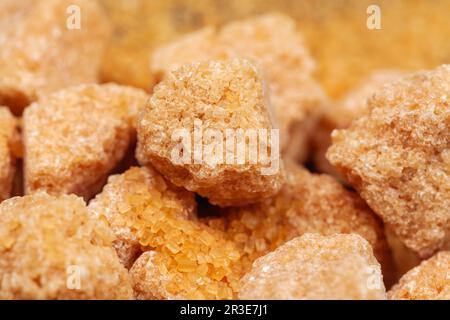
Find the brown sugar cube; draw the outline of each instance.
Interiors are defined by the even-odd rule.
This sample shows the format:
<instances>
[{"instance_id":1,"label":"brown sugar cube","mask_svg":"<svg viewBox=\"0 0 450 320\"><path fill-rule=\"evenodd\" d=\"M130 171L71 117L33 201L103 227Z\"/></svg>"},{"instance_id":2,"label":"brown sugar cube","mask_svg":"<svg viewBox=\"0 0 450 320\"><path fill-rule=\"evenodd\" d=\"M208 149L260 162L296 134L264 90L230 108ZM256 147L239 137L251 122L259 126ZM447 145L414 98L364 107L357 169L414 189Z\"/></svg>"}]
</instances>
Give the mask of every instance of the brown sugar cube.
<instances>
[{"instance_id":1,"label":"brown sugar cube","mask_svg":"<svg viewBox=\"0 0 450 320\"><path fill-rule=\"evenodd\" d=\"M256 260L251 271L242 278L239 295L239 299L309 299L313 300L322 299L385 299L385 290L379 264L373 255L371 247L366 240L356 234L338 234L331 236L324 236L309 233L291 240L274 251Z\"/></svg>"},{"instance_id":2,"label":"brown sugar cube","mask_svg":"<svg viewBox=\"0 0 450 320\"><path fill-rule=\"evenodd\" d=\"M369 107L367 101L376 91L380 90L383 86L400 78L404 74L396 70L380 70L374 72L365 79L355 88L349 92L341 99L335 103L330 103L323 113L317 125L313 138L313 158L314 164L318 171L330 174L344 181L345 179L329 162L325 156L326 152L331 144L331 132L336 128L340 129L347 128L352 122L367 113Z\"/></svg>"},{"instance_id":3,"label":"brown sugar cube","mask_svg":"<svg viewBox=\"0 0 450 320\"><path fill-rule=\"evenodd\" d=\"M0 46L0 104L8 105L15 114L21 114L26 106L44 95L68 86L84 83L97 83L100 65L105 46L110 34L110 27L102 9L96 1L88 0L44 0L40 1L24 0L19 1L11 0L0 1Z\"/></svg>"},{"instance_id":4,"label":"brown sugar cube","mask_svg":"<svg viewBox=\"0 0 450 320\"><path fill-rule=\"evenodd\" d=\"M450 66L444 65L434 70L419 72L386 86L369 100L370 114L353 123L348 129L333 132L333 143L326 156L359 192L369 205L394 231L405 245L425 258L441 247L449 236L450 224L450 109L449 105L450 83Z\"/></svg>"},{"instance_id":5,"label":"brown sugar cube","mask_svg":"<svg viewBox=\"0 0 450 320\"><path fill-rule=\"evenodd\" d=\"M168 210L172 210L181 218L185 219L190 218L194 218L196 213L196 203L194 194L181 188L175 187L152 168L141 168L133 167L122 174L109 177L108 182L101 193L97 195L95 199L91 200L88 207L89 211L99 219L105 219L117 238L112 242L121 262L129 269L142 252L138 237L134 233L134 231L127 225L122 213L127 211L129 208L127 195L136 197L142 194L149 195L155 201L159 201L161 206L160 211Z\"/></svg>"},{"instance_id":6,"label":"brown sugar cube","mask_svg":"<svg viewBox=\"0 0 450 320\"><path fill-rule=\"evenodd\" d=\"M10 197L12 190L15 171L16 154L15 151L19 143L19 139L17 129L17 121L6 107L0 107L0 202Z\"/></svg>"},{"instance_id":7,"label":"brown sugar cube","mask_svg":"<svg viewBox=\"0 0 450 320\"><path fill-rule=\"evenodd\" d=\"M135 126L138 109L145 105L148 97L143 90L111 84L99 85L93 84L77 86L58 91L43 98L26 109L24 114L23 123L25 157L24 161L25 191L31 193L40 190L53 194L73 193L88 198L100 191L109 173L122 159L128 147L135 139Z\"/></svg>"},{"instance_id":8,"label":"brown sugar cube","mask_svg":"<svg viewBox=\"0 0 450 320\"><path fill-rule=\"evenodd\" d=\"M288 17L280 14L269 14L230 23L218 30L208 27L183 37L178 40L156 49L151 58L151 69L157 78L168 74L172 70L186 63L193 62L231 58L244 58L254 61L266 73L274 111L280 131L282 149L285 154L301 161L307 157L309 140L317 115L327 99L319 86L313 78L314 62L306 49L301 36L297 29L294 21Z\"/></svg>"},{"instance_id":9,"label":"brown sugar cube","mask_svg":"<svg viewBox=\"0 0 450 320\"><path fill-rule=\"evenodd\" d=\"M255 202L273 195L279 191L284 180L284 172L279 152L278 130L272 128L268 106L268 102L265 98L263 81L256 67L246 60L235 59L224 61L211 61L186 65L174 71L156 87L148 105L141 111L138 123L138 135L137 158L141 165L152 165L175 185L182 186L207 198L213 203L222 206L237 205Z\"/></svg>"},{"instance_id":10,"label":"brown sugar cube","mask_svg":"<svg viewBox=\"0 0 450 320\"><path fill-rule=\"evenodd\" d=\"M113 237L108 227L102 222L93 220L90 216L83 200L74 195L53 197L41 192L29 196L12 198L4 201L0 205L0 299L133 299L130 279L125 268L121 265L111 244Z\"/></svg>"},{"instance_id":11,"label":"brown sugar cube","mask_svg":"<svg viewBox=\"0 0 450 320\"><path fill-rule=\"evenodd\" d=\"M232 208L224 210L219 217L206 217L203 221L213 228L223 231L230 240L234 241L241 252L241 260L245 272L249 270L254 260L272 251L289 240L307 233L316 233L324 235L331 235L337 233L353 233L358 234L364 238L372 245L375 255L382 266L386 283L391 284L394 275L391 256L382 225L377 216L372 212L358 195L347 190L332 177L324 175L311 174L307 170L287 162L287 182L276 196L260 203L239 208Z\"/></svg>"},{"instance_id":12,"label":"brown sugar cube","mask_svg":"<svg viewBox=\"0 0 450 320\"><path fill-rule=\"evenodd\" d=\"M424 300L436 300L440 299L445 300L450 300L450 251L443 251L437 253L429 259L424 261L418 266L412 269L401 278L398 284L393 287L387 294L389 299Z\"/></svg>"},{"instance_id":13,"label":"brown sugar cube","mask_svg":"<svg viewBox=\"0 0 450 320\"><path fill-rule=\"evenodd\" d=\"M139 299L230 299L236 297L239 278L242 273L240 267L239 252L234 243L226 239L221 231L212 229L198 221L195 216L195 202L192 193L173 186L151 169L133 168L123 174L113 177L103 191L89 206L90 211L102 220L106 220L117 237L114 243L120 258L128 264L143 252L130 269L135 295Z\"/></svg>"}]
</instances>

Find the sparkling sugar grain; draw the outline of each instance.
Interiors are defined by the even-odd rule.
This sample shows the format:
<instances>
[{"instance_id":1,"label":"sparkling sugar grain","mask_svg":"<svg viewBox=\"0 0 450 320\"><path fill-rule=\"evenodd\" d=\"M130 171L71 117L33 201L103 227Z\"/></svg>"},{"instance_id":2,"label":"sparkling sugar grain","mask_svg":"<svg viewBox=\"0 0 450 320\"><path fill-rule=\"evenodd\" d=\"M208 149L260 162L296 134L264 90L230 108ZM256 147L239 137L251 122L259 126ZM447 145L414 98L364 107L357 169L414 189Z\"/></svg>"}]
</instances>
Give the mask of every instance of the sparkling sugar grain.
<instances>
[{"instance_id":1,"label":"sparkling sugar grain","mask_svg":"<svg viewBox=\"0 0 450 320\"><path fill-rule=\"evenodd\" d=\"M272 251L289 240L307 233L318 233L324 235L331 235L337 233L353 233L358 234L364 238L372 245L375 255L382 266L387 284L391 283L394 275L392 261L381 222L377 218L358 195L347 190L330 176L311 174L306 170L287 162L287 182L277 196L260 203L239 208L232 208L222 211L219 217L207 217L202 220L212 228L224 231L227 238L235 242L241 253L241 262L245 271L249 270L254 260Z\"/></svg>"},{"instance_id":2,"label":"sparkling sugar grain","mask_svg":"<svg viewBox=\"0 0 450 320\"><path fill-rule=\"evenodd\" d=\"M149 250L141 255L136 261L130 271L133 282L136 298L141 299L228 299L235 298L238 287L238 281L241 274L240 261L240 254L233 242L227 240L222 232L212 229L196 221L180 217L179 210L160 210L164 203L155 200L154 191L150 190L145 194L127 195L129 209L123 213L123 217L134 232L143 250Z\"/></svg>"},{"instance_id":3,"label":"sparkling sugar grain","mask_svg":"<svg viewBox=\"0 0 450 320\"><path fill-rule=\"evenodd\" d=\"M450 89L450 65L443 65L434 70L416 73L386 86L369 100L370 114L353 123L348 129L333 132L333 143L326 156L358 191L368 204L394 231L402 242L423 257L427 257L440 248L449 237L450 215L450 109L449 105Z\"/></svg>"},{"instance_id":4,"label":"sparkling sugar grain","mask_svg":"<svg viewBox=\"0 0 450 320\"><path fill-rule=\"evenodd\" d=\"M54 197L41 192L30 196L12 198L0 203L0 299L129 299L133 298L130 279L125 268L121 265L111 244L113 237L105 223L91 220L83 200L73 195Z\"/></svg>"},{"instance_id":5,"label":"sparkling sugar grain","mask_svg":"<svg viewBox=\"0 0 450 320\"><path fill-rule=\"evenodd\" d=\"M51 92L72 85L97 82L98 74L104 49L109 38L110 28L102 9L96 1L89 0L43 0L39 1L25 0L2 0L0 4L0 79L0 104L8 105L15 114L21 114L26 105ZM77 7L80 11L81 24L79 29L70 29L75 18ZM69 11L72 7L76 11Z\"/></svg>"},{"instance_id":6,"label":"sparkling sugar grain","mask_svg":"<svg viewBox=\"0 0 450 320\"><path fill-rule=\"evenodd\" d=\"M116 237L113 244L122 263L129 269L142 252L140 243L134 229L127 225L123 213L130 209L128 202L129 198L145 195L153 197L153 202L159 202L159 211L172 211L181 219L194 218L196 213L196 203L194 194L181 188L175 187L152 168L141 168L133 167L122 174L109 177L108 182L101 193L96 196L89 204L88 209L95 217L106 220Z\"/></svg>"},{"instance_id":7,"label":"sparkling sugar grain","mask_svg":"<svg viewBox=\"0 0 450 320\"><path fill-rule=\"evenodd\" d=\"M17 121L6 107L0 107L0 202L10 197L13 185L13 181L15 170L15 165L16 151L19 144L19 139L17 129Z\"/></svg>"},{"instance_id":8,"label":"sparkling sugar grain","mask_svg":"<svg viewBox=\"0 0 450 320\"><path fill-rule=\"evenodd\" d=\"M380 267L373 254L369 243L360 236L353 234L326 236L308 233L300 237L293 239L272 252L256 260L251 271L242 278L239 295L239 299L385 299L385 290L382 279Z\"/></svg>"},{"instance_id":9,"label":"sparkling sugar grain","mask_svg":"<svg viewBox=\"0 0 450 320\"><path fill-rule=\"evenodd\" d=\"M211 61L186 65L174 71L156 87L148 105L141 111L138 123L138 138L137 157L141 165L152 165L174 184L196 192L209 199L212 203L224 206L251 203L271 196L278 192L284 180L284 169L279 155L277 135L273 135L268 103L266 99L263 81L256 67L246 60L235 59L224 61ZM246 135L251 130L258 133L255 137L258 149L252 160L248 158L251 142L245 137L240 144L236 137L241 132ZM239 158L242 154L245 158L241 165ZM208 132L215 134L208 138ZM268 152L265 158L263 150Z\"/></svg>"},{"instance_id":10,"label":"sparkling sugar grain","mask_svg":"<svg viewBox=\"0 0 450 320\"><path fill-rule=\"evenodd\" d=\"M327 100L322 90L313 77L315 63L305 47L302 37L296 27L295 21L288 17L280 14L268 14L258 17L232 22L217 30L211 27L202 29L156 49L152 55L151 62L151 70L156 78L162 78L171 71L186 63L202 61L235 58L244 58L254 61L264 72L267 77L277 123L280 129L281 143L284 153L303 161L307 156L308 142L312 127L311 125Z\"/></svg>"},{"instance_id":11,"label":"sparkling sugar grain","mask_svg":"<svg viewBox=\"0 0 450 320\"><path fill-rule=\"evenodd\" d=\"M394 299L423 300L435 300L439 299L446 300L450 300L450 251L442 251L430 258L411 270L402 277L397 285L394 286L388 293L388 299Z\"/></svg>"},{"instance_id":12,"label":"sparkling sugar grain","mask_svg":"<svg viewBox=\"0 0 450 320\"><path fill-rule=\"evenodd\" d=\"M122 261L129 265L137 258L130 270L136 298L141 299L229 299L235 297L241 272L239 258L239 252L233 243L227 240L221 231L214 230L196 220L195 200L192 193L173 186L152 169L133 168L121 175L112 177L102 193L88 205L91 212L107 221L117 238L114 244Z\"/></svg>"},{"instance_id":13,"label":"sparkling sugar grain","mask_svg":"<svg viewBox=\"0 0 450 320\"><path fill-rule=\"evenodd\" d=\"M40 190L53 194L73 193L89 198L99 191L106 179L108 174L122 159L128 147L135 139L135 126L137 111L146 103L148 96L143 90L111 84L99 85L92 84L72 87L51 94L34 103L25 111L23 121L24 126L25 172L25 189L28 194Z\"/></svg>"}]
</instances>

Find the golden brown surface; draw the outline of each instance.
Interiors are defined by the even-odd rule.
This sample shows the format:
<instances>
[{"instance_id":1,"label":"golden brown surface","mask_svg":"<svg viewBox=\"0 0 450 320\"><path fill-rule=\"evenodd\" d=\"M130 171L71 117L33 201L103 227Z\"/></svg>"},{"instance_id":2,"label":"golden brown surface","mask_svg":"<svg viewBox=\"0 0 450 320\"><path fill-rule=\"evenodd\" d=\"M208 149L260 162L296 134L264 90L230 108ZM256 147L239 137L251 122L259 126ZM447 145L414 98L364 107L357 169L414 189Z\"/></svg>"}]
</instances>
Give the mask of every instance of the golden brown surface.
<instances>
[{"instance_id":1,"label":"golden brown surface","mask_svg":"<svg viewBox=\"0 0 450 320\"><path fill-rule=\"evenodd\" d=\"M275 11L289 15L295 19L304 36L306 44L318 64L318 79L332 97L340 97L375 70L397 68L404 70L415 70L421 68L430 68L443 63L447 63L450 52L448 17L450 2L446 0L425 1L421 0L380 0L376 2L381 8L381 30L369 30L365 24L369 15L366 11L368 6L374 4L373 0L347 0L343 1L317 0L229 0L225 1L209 0L102 0L115 28L114 36L103 65L103 76L108 81L137 85L147 89L153 85L149 68L149 57L154 48L162 44L172 41L181 35L194 31L208 25L222 25L233 20Z\"/></svg>"},{"instance_id":2,"label":"golden brown surface","mask_svg":"<svg viewBox=\"0 0 450 320\"><path fill-rule=\"evenodd\" d=\"M343 97L334 103L330 103L327 108L324 108L324 112L318 124L313 137L314 150L313 153L314 164L317 170L321 172L331 174L343 181L345 180L329 162L325 156L326 152L331 144L331 132L335 129L342 129L346 128L354 121L368 112L369 107L367 101L373 94L385 85L398 79L403 75L401 72L393 70L380 70L373 73L362 81L358 86L350 91Z\"/></svg>"},{"instance_id":3,"label":"golden brown surface","mask_svg":"<svg viewBox=\"0 0 450 320\"><path fill-rule=\"evenodd\" d=\"M2 0L0 6L0 104L8 105L15 114L21 114L23 110L28 104L53 91L72 85L97 82L102 56L110 35L110 26L102 9L96 1L88 0L43 0L39 1L25 0ZM80 8L81 22L80 29L68 29L66 23L71 15L65 11L71 5L76 5Z\"/></svg>"},{"instance_id":4,"label":"golden brown surface","mask_svg":"<svg viewBox=\"0 0 450 320\"><path fill-rule=\"evenodd\" d=\"M374 256L371 247L368 242L358 235L353 234L326 236L308 233L300 237L293 239L272 252L256 260L251 271L242 278L239 295L239 299L377 299L385 299L385 290L381 274L380 266Z\"/></svg>"},{"instance_id":5,"label":"golden brown surface","mask_svg":"<svg viewBox=\"0 0 450 320\"><path fill-rule=\"evenodd\" d=\"M223 206L238 205L255 202L273 195L280 189L284 179L283 167L277 148L277 138L272 139L271 132L272 126L268 101L265 96L263 81L256 67L247 60L234 59L225 61L212 61L186 65L174 71L156 87L148 105L141 111L138 123L138 138L137 157L141 165L151 164L175 185L182 186L207 198L213 203ZM265 129L267 134L263 139L258 138L260 147L255 164L246 157L241 165L239 155L250 150L250 142L246 140L241 144L244 148L240 147L237 130L251 130ZM270 156L269 163L265 164L261 156L263 148ZM226 155L227 141L236 145ZM204 138L196 139L195 132L204 131ZM221 136L208 137L208 132L212 130ZM177 136L181 130L185 130L184 137ZM229 137L227 130L233 130L234 136ZM183 152L178 152L181 144Z\"/></svg>"},{"instance_id":6,"label":"golden brown surface","mask_svg":"<svg viewBox=\"0 0 450 320\"><path fill-rule=\"evenodd\" d=\"M123 157L130 143L134 141L136 136L135 129L136 118L139 108L144 106L148 98L147 94L139 89L112 84L100 85L93 84L76 86L53 93L32 104L24 113L25 177L25 192L30 193L41 189L52 194L67 194L72 193L89 198L101 190L109 172L118 164Z\"/></svg>"},{"instance_id":7,"label":"golden brown surface","mask_svg":"<svg viewBox=\"0 0 450 320\"><path fill-rule=\"evenodd\" d=\"M150 172L143 169L133 168L123 175L115 177L105 189L105 193L94 201L91 210L95 208L95 202L106 200L105 194L120 199L102 212L106 219L112 222L110 226L125 246L140 246L140 250L145 251L136 261L130 270L136 298L141 299L229 299L235 297L241 272L239 252L233 243L227 240L221 231L214 230L199 222L192 216L193 212L192 195L175 194L159 175L153 174L154 180L150 188L148 180ZM114 212L110 211L115 209L116 204L118 211ZM133 181L139 182L130 187Z\"/></svg>"},{"instance_id":8,"label":"golden brown surface","mask_svg":"<svg viewBox=\"0 0 450 320\"><path fill-rule=\"evenodd\" d=\"M12 190L15 171L16 160L15 159L17 155L15 151L19 143L19 139L17 129L18 121L14 118L6 107L0 107L0 202L10 197Z\"/></svg>"},{"instance_id":9,"label":"golden brown surface","mask_svg":"<svg viewBox=\"0 0 450 320\"><path fill-rule=\"evenodd\" d=\"M397 285L394 286L388 293L388 299L394 299L421 300L435 300L439 299L446 300L450 300L450 251L442 251L430 258L411 270L402 277Z\"/></svg>"},{"instance_id":10,"label":"golden brown surface","mask_svg":"<svg viewBox=\"0 0 450 320\"><path fill-rule=\"evenodd\" d=\"M121 265L111 244L113 236L105 224L92 220L89 215L83 200L73 195L69 196L52 197L44 193L38 193L31 196L18 197L7 200L0 204L0 299L129 299L133 297L129 278L125 268ZM79 281L72 282L72 278L77 279L79 275Z\"/></svg>"},{"instance_id":11,"label":"golden brown surface","mask_svg":"<svg viewBox=\"0 0 450 320\"><path fill-rule=\"evenodd\" d=\"M105 219L112 230L116 237L113 244L122 263L129 269L137 258L142 253L141 246L134 230L127 225L122 213L130 209L128 202L130 195L135 196L144 193L154 197L154 201L159 201L161 204L161 210L174 210L176 215L181 219L194 218L196 214L196 203L194 194L183 189L174 186L165 180L161 175L151 168L140 168L134 167L121 174L108 177L108 182L101 193L96 196L89 204L88 209L97 219Z\"/></svg>"},{"instance_id":12,"label":"golden brown surface","mask_svg":"<svg viewBox=\"0 0 450 320\"><path fill-rule=\"evenodd\" d=\"M369 101L370 114L353 123L348 129L333 132L333 143L326 156L359 192L369 205L394 231L405 244L423 257L429 256L443 245L445 240L449 237L450 205L450 110L449 106L450 80L450 66L444 65L436 69L416 73L385 87L374 95Z\"/></svg>"},{"instance_id":13,"label":"golden brown surface","mask_svg":"<svg viewBox=\"0 0 450 320\"><path fill-rule=\"evenodd\" d=\"M241 262L247 272L255 259L274 250L287 241L307 233L318 233L324 235L331 235L337 233L353 233L358 234L367 240L372 246L376 257L383 267L385 279L388 284L392 282L394 275L392 261L382 225L378 219L358 195L347 190L330 176L311 174L306 170L291 164L287 164L287 181L278 195L260 203L240 208L231 208L222 212L220 217L207 217L203 221L213 228L223 230L228 239L233 240L241 251Z\"/></svg>"},{"instance_id":14,"label":"golden brown surface","mask_svg":"<svg viewBox=\"0 0 450 320\"><path fill-rule=\"evenodd\" d=\"M307 122L316 117L320 112L326 98L322 90L312 77L315 64L305 47L304 42L296 27L295 21L286 16L278 14L269 14L262 16L230 23L217 30L212 27L208 27L183 37L176 41L156 49L151 58L151 70L158 79L184 64L201 61L237 58L245 58L256 62L267 77L273 109L280 131L282 149L303 161L307 155L308 139L311 129ZM294 134L304 139L299 139L289 136Z\"/></svg>"}]
</instances>

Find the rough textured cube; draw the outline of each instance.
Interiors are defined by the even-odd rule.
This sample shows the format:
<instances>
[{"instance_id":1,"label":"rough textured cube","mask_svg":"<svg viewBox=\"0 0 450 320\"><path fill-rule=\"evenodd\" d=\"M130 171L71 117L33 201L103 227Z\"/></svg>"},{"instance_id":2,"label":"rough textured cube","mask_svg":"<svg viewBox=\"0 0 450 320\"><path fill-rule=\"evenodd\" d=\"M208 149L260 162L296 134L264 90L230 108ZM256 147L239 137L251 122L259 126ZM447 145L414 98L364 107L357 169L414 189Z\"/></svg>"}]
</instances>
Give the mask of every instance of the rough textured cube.
<instances>
[{"instance_id":1,"label":"rough textured cube","mask_svg":"<svg viewBox=\"0 0 450 320\"><path fill-rule=\"evenodd\" d=\"M43 0L39 1L25 0L18 1L12 0L2 0L0 4L0 103L9 106L15 114L21 114L26 105L51 92L72 85L97 82L100 65L105 46L109 38L110 26L100 6L96 1L88 0ZM80 22L79 29L77 23L78 17Z\"/></svg>"},{"instance_id":2,"label":"rough textured cube","mask_svg":"<svg viewBox=\"0 0 450 320\"><path fill-rule=\"evenodd\" d=\"M411 270L402 277L397 285L394 286L388 293L388 299L394 299L421 300L435 300L439 299L446 300L450 300L450 251L442 251L430 258Z\"/></svg>"},{"instance_id":3,"label":"rough textured cube","mask_svg":"<svg viewBox=\"0 0 450 320\"><path fill-rule=\"evenodd\" d=\"M141 165L152 165L174 184L196 192L209 199L212 203L224 206L251 203L271 196L278 192L284 180L284 172L279 153L278 130L273 129L268 108L269 103L265 96L263 81L256 67L246 60L234 59L225 61L213 61L186 65L174 71L156 87L148 105L141 111L138 123L138 140L137 157Z\"/></svg>"},{"instance_id":4,"label":"rough textured cube","mask_svg":"<svg viewBox=\"0 0 450 320\"><path fill-rule=\"evenodd\" d=\"M15 160L17 153L17 149L20 144L17 129L17 120L14 118L6 107L0 107L0 202L10 197L12 189L15 170Z\"/></svg>"},{"instance_id":5,"label":"rough textured cube","mask_svg":"<svg viewBox=\"0 0 450 320\"><path fill-rule=\"evenodd\" d=\"M315 119L326 100L324 93L312 77L315 65L306 48L293 20L286 16L278 14L268 14L262 16L229 23L219 30L209 27L185 36L178 40L158 48L152 55L151 68L157 79L167 74L172 70L186 63L199 61L214 60L238 57L249 59L257 63L267 76L274 111L280 131L282 146L284 153L301 160L306 160L309 138L312 128L311 124Z\"/></svg>"},{"instance_id":6,"label":"rough textured cube","mask_svg":"<svg viewBox=\"0 0 450 320\"><path fill-rule=\"evenodd\" d=\"M159 202L161 211L168 210L174 211L182 219L195 218L196 212L196 203L194 194L181 188L175 187L152 168L140 168L134 167L122 174L109 177L108 182L101 193L97 195L95 199L91 200L88 207L90 212L98 219L105 219L112 230L116 237L113 244L122 263L129 269L142 252L138 238L132 229L127 225L122 213L130 208L127 201L129 197L136 197L141 194L150 196L152 201Z\"/></svg>"},{"instance_id":7,"label":"rough textured cube","mask_svg":"<svg viewBox=\"0 0 450 320\"><path fill-rule=\"evenodd\" d=\"M348 129L333 132L333 143L326 156L359 192L373 210L390 226L404 243L423 257L429 256L443 245L450 233L450 133L450 65L443 65L434 70L419 72L386 86L369 100L370 114L353 123Z\"/></svg>"},{"instance_id":8,"label":"rough textured cube","mask_svg":"<svg viewBox=\"0 0 450 320\"><path fill-rule=\"evenodd\" d=\"M372 212L358 195L347 190L330 176L311 174L307 170L287 162L287 181L278 195L260 203L239 208L231 208L219 212L221 216L206 217L203 221L213 228L223 231L229 239L234 241L241 251L241 261L246 271L250 269L251 265L255 259L272 251L289 240L307 233L316 233L324 235L331 235L337 233L353 233L358 234L364 238L372 245L375 255L382 266L386 282L390 284L393 280L394 273L391 256L386 240L383 227L377 216Z\"/></svg>"},{"instance_id":9,"label":"rough textured cube","mask_svg":"<svg viewBox=\"0 0 450 320\"><path fill-rule=\"evenodd\" d=\"M373 73L365 79L355 88L349 92L341 99L333 104L329 104L327 108L324 108L324 112L319 121L313 137L313 158L315 167L321 172L331 174L337 177L342 181L345 180L339 172L330 164L325 155L331 143L331 132L335 129L342 129L346 128L354 121L368 112L369 107L367 101L376 91L380 90L383 86L400 78L404 74L399 71L393 70L381 70Z\"/></svg>"},{"instance_id":10,"label":"rough textured cube","mask_svg":"<svg viewBox=\"0 0 450 320\"><path fill-rule=\"evenodd\" d=\"M89 215L83 200L73 195L54 197L41 192L30 196L12 198L0 203L0 299L129 299L133 297L130 279L125 268L121 264L111 244L113 237L108 227L102 222L93 220Z\"/></svg>"},{"instance_id":11,"label":"rough textured cube","mask_svg":"<svg viewBox=\"0 0 450 320\"><path fill-rule=\"evenodd\" d=\"M150 172L143 169L132 169L125 174L114 179L105 189L105 193L93 202L108 201L107 197L111 196L112 204L103 211L107 221L113 221L109 224L125 245L118 249L126 249L128 245L132 248L139 245L141 251L145 251L130 268L136 299L235 299L241 274L240 254L234 243L227 240L221 231L214 230L199 222L192 215L192 196L186 191L175 194L175 190L158 175L150 176ZM148 179L154 179L150 187ZM124 185L117 186L121 179ZM103 208L97 206L101 213ZM96 207L93 203L91 210Z\"/></svg>"},{"instance_id":12,"label":"rough textured cube","mask_svg":"<svg viewBox=\"0 0 450 320\"><path fill-rule=\"evenodd\" d=\"M385 290L382 279L380 267L373 254L369 243L360 236L353 234L326 236L321 236L317 234L306 234L288 242L274 251L256 260L251 271L241 279L239 298L244 299L385 299Z\"/></svg>"},{"instance_id":13,"label":"rough textured cube","mask_svg":"<svg viewBox=\"0 0 450 320\"><path fill-rule=\"evenodd\" d=\"M135 127L138 109L144 106L148 98L147 94L139 89L111 84L99 85L81 85L58 91L43 98L26 109L23 120L24 127L25 171L25 192L30 193L40 190L53 194L73 193L88 198L100 191L109 173L122 159L129 145L134 141L136 136Z\"/></svg>"}]
</instances>

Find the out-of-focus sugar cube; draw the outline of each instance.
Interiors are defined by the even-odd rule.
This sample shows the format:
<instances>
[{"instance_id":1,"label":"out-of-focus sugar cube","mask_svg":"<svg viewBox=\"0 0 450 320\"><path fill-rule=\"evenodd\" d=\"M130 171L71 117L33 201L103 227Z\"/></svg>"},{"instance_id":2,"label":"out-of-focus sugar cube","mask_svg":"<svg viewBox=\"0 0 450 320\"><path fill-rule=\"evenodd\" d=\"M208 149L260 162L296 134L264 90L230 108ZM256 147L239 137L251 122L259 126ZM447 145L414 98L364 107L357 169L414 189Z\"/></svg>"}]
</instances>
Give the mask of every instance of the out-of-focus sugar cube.
<instances>
[{"instance_id":1,"label":"out-of-focus sugar cube","mask_svg":"<svg viewBox=\"0 0 450 320\"><path fill-rule=\"evenodd\" d=\"M318 123L313 136L313 159L316 169L323 173L328 173L344 181L345 179L329 162L326 158L325 155L331 143L331 132L336 128L341 129L346 128L354 121L369 112L369 106L367 101L376 91L381 89L385 85L398 79L405 74L396 70L380 70L373 73L365 79L355 88L349 92L341 99L335 103L329 103L323 113Z\"/></svg>"},{"instance_id":2,"label":"out-of-focus sugar cube","mask_svg":"<svg viewBox=\"0 0 450 320\"><path fill-rule=\"evenodd\" d=\"M95 199L91 200L88 207L90 213L99 219L105 219L112 230L116 237L113 244L122 263L129 269L142 252L139 240L124 218L124 213L132 208L127 202L147 196L147 200L158 204L158 211L172 211L181 218L186 219L191 218L195 218L196 212L196 203L194 194L183 189L174 186L153 169L149 167L145 168L133 167L122 174L109 177L108 182L101 193L97 195Z\"/></svg>"},{"instance_id":3,"label":"out-of-focus sugar cube","mask_svg":"<svg viewBox=\"0 0 450 320\"><path fill-rule=\"evenodd\" d=\"M55 197L42 192L29 196L12 198L4 201L0 205L0 299L131 299L133 295L130 279L125 268L121 265L111 244L113 236L105 224L91 218L83 200L73 195L66 195Z\"/></svg>"},{"instance_id":4,"label":"out-of-focus sugar cube","mask_svg":"<svg viewBox=\"0 0 450 320\"><path fill-rule=\"evenodd\" d=\"M309 140L312 129L311 124L315 122L316 118L327 99L317 82L313 79L314 63L304 45L303 40L296 28L295 22L288 17L280 14L269 14L230 23L218 30L209 27L185 36L176 41L156 49L151 58L151 70L157 76L166 75L172 70L183 64L191 62L232 58L244 58L254 61L266 73L275 114L280 131L282 149L284 153L301 161L307 157Z\"/></svg>"},{"instance_id":5,"label":"out-of-focus sugar cube","mask_svg":"<svg viewBox=\"0 0 450 320\"><path fill-rule=\"evenodd\" d=\"M404 275L400 280L387 294L389 299L426 300L436 300L440 299L445 300L450 300L450 251L443 251L437 253L429 259L424 261L418 266L414 268Z\"/></svg>"},{"instance_id":6,"label":"out-of-focus sugar cube","mask_svg":"<svg viewBox=\"0 0 450 320\"><path fill-rule=\"evenodd\" d=\"M145 105L148 96L143 90L111 84L99 85L81 85L61 90L44 97L27 108L24 114L23 122L24 126L23 130L25 155L25 192L30 193L40 190L53 194L73 193L88 198L100 191L109 173L122 159L129 145L134 141L136 136L135 127L138 110Z\"/></svg>"},{"instance_id":7,"label":"out-of-focus sugar cube","mask_svg":"<svg viewBox=\"0 0 450 320\"><path fill-rule=\"evenodd\" d=\"M17 129L17 121L6 107L0 107L0 202L10 197L12 189L15 171L16 153L19 143L19 139Z\"/></svg>"},{"instance_id":8,"label":"out-of-focus sugar cube","mask_svg":"<svg viewBox=\"0 0 450 320\"><path fill-rule=\"evenodd\" d=\"M27 105L50 92L72 85L97 82L100 65L105 46L109 38L110 26L100 6L96 1L88 0L42 0L38 1L28 0L2 0L0 6L0 104L8 105L15 114L20 114Z\"/></svg>"},{"instance_id":9,"label":"out-of-focus sugar cube","mask_svg":"<svg viewBox=\"0 0 450 320\"><path fill-rule=\"evenodd\" d=\"M251 271L242 278L239 295L239 299L365 299L385 299L385 290L379 264L373 255L371 247L366 240L356 234L338 234L330 236L324 236L309 233L291 240L274 251L256 260Z\"/></svg>"},{"instance_id":10,"label":"out-of-focus sugar cube","mask_svg":"<svg viewBox=\"0 0 450 320\"><path fill-rule=\"evenodd\" d=\"M265 96L264 83L255 65L246 60L232 59L233 60L203 62L186 65L174 71L156 87L148 105L141 111L138 123L138 136L137 157L141 165L152 165L173 183L208 198L213 203L221 206L240 205L255 202L273 195L279 191L284 181L284 171L279 152L278 130L273 129L270 117L269 102Z\"/></svg>"},{"instance_id":11,"label":"out-of-focus sugar cube","mask_svg":"<svg viewBox=\"0 0 450 320\"><path fill-rule=\"evenodd\" d=\"M136 299L230 299L236 297L239 279L242 274L239 252L234 243L226 239L223 233L199 222L196 217L195 200L192 193L173 186L151 169L133 168L123 174L113 177L103 191L89 206L91 213L108 223L116 237L114 245L119 254L120 259L128 265L141 253L130 269Z\"/></svg>"},{"instance_id":12,"label":"out-of-focus sugar cube","mask_svg":"<svg viewBox=\"0 0 450 320\"><path fill-rule=\"evenodd\" d=\"M324 235L332 235L336 233L353 233L358 234L364 238L372 245L375 255L382 266L386 283L390 285L393 281L394 272L390 252L381 222L358 195L347 190L330 176L313 174L287 161L287 182L276 196L259 203L239 208L230 208L222 211L220 216L206 217L203 221L213 228L222 230L230 240L233 240L241 251L241 261L245 271L249 270L254 260L272 251L289 240L307 233L316 233Z\"/></svg>"},{"instance_id":13,"label":"out-of-focus sugar cube","mask_svg":"<svg viewBox=\"0 0 450 320\"><path fill-rule=\"evenodd\" d=\"M443 65L434 70L419 72L383 87L369 101L370 114L359 119L347 129L333 132L333 143L326 156L358 191L368 204L394 231L405 245L425 258L444 245L445 239L449 237L450 215L450 133L450 109L449 105L450 87L450 65Z\"/></svg>"}]
</instances>

